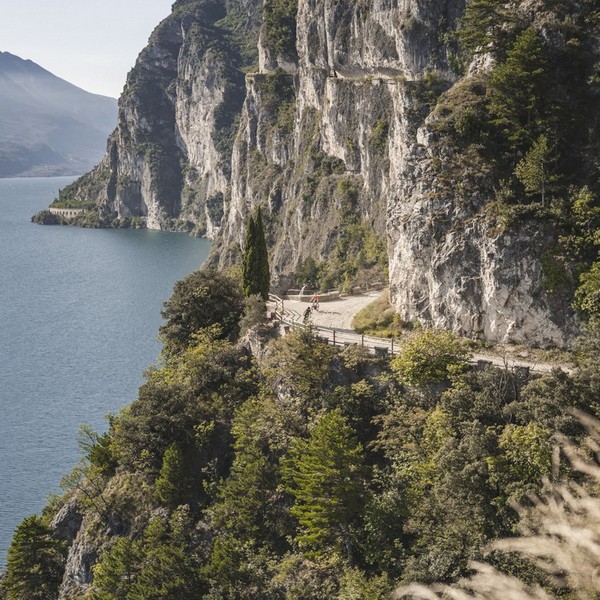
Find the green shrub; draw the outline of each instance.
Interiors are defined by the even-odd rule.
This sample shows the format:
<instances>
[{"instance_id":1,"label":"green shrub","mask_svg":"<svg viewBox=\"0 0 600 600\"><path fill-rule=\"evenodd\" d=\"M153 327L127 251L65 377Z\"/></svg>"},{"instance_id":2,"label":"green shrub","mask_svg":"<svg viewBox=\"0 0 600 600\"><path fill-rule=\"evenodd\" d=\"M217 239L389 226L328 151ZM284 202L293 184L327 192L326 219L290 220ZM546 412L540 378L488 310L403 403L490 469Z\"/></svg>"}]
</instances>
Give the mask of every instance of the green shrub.
<instances>
[{"instance_id":1,"label":"green shrub","mask_svg":"<svg viewBox=\"0 0 600 600\"><path fill-rule=\"evenodd\" d=\"M417 334L414 338L403 345L400 352L392 362L392 368L401 382L410 385L418 385L443 382L447 382L451 375L465 368L469 357L469 353L466 343L451 332L445 331L427 330Z\"/></svg>"},{"instance_id":2,"label":"green shrub","mask_svg":"<svg viewBox=\"0 0 600 600\"><path fill-rule=\"evenodd\" d=\"M222 338L237 335L239 328L239 322L243 309L243 295L238 281L228 275L214 269L204 269L193 273L176 283L171 298L164 303L163 317L167 322L160 327L160 335L166 354L178 354L190 345L196 332L203 328L218 324L221 329Z\"/></svg>"},{"instance_id":3,"label":"green shrub","mask_svg":"<svg viewBox=\"0 0 600 600\"><path fill-rule=\"evenodd\" d=\"M264 5L264 18L263 43L266 48L276 55L282 55L290 57L296 55L296 15L298 7L298 0L265 0Z\"/></svg>"}]
</instances>

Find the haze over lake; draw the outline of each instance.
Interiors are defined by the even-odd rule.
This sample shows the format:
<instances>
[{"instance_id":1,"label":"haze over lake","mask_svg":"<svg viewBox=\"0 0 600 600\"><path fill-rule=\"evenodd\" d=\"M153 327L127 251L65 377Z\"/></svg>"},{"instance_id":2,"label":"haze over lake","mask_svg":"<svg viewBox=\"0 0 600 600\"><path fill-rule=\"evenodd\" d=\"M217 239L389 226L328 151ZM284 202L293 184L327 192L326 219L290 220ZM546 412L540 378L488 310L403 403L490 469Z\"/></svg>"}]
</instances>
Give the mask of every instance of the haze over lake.
<instances>
[{"instance_id":1,"label":"haze over lake","mask_svg":"<svg viewBox=\"0 0 600 600\"><path fill-rule=\"evenodd\" d=\"M40 179L0 179L0 435L0 567L5 563L5 553L14 529L24 516L40 511L49 493L58 491L59 478L68 473L80 458L76 440L79 423L87 423L97 430L106 430L105 414L116 412L135 398L145 369L156 361L160 348L157 338L162 302L170 296L174 283L200 266L210 250L210 242L185 235L143 230L91 230L30 224L30 216L47 206L59 190L74 178L63 177Z\"/></svg>"}]
</instances>

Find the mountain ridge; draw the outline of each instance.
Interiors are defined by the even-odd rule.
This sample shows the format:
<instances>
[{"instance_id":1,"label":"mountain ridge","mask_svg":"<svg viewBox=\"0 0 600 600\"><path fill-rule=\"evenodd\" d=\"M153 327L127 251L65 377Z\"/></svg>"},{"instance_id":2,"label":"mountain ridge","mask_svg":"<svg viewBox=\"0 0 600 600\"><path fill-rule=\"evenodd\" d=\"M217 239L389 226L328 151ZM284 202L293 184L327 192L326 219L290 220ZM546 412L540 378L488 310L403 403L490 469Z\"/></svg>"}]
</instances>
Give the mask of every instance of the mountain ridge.
<instances>
[{"instance_id":1,"label":"mountain ridge","mask_svg":"<svg viewBox=\"0 0 600 600\"><path fill-rule=\"evenodd\" d=\"M33 61L23 59L8 52L0 52L0 177L38 175L74 175L82 173L94 166L100 159L106 147L106 138L116 123L116 99L90 93L56 76Z\"/></svg>"}]
</instances>

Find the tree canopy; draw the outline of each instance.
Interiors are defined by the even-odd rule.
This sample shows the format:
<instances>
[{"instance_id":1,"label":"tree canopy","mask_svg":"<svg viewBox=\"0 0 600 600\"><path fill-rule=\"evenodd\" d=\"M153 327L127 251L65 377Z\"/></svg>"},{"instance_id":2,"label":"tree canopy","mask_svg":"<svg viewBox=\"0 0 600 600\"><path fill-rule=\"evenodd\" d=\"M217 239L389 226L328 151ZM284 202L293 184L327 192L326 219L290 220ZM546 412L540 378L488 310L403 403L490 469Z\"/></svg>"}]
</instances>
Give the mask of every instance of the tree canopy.
<instances>
[{"instance_id":1,"label":"tree canopy","mask_svg":"<svg viewBox=\"0 0 600 600\"><path fill-rule=\"evenodd\" d=\"M175 284L172 296L164 305L162 315L166 322L160 328L160 337L163 342L165 353L174 355L182 353L192 342L194 334L203 328L218 324L222 337L226 338L236 334L239 330L239 322L243 309L243 295L238 282L233 276L214 269L203 269L189 275Z\"/></svg>"},{"instance_id":2,"label":"tree canopy","mask_svg":"<svg viewBox=\"0 0 600 600\"><path fill-rule=\"evenodd\" d=\"M263 225L261 209L258 207L255 217L250 217L247 227L242 268L243 289L246 297L257 295L261 296L264 301L268 300L268 296L270 287L270 276L268 254Z\"/></svg>"}]
</instances>

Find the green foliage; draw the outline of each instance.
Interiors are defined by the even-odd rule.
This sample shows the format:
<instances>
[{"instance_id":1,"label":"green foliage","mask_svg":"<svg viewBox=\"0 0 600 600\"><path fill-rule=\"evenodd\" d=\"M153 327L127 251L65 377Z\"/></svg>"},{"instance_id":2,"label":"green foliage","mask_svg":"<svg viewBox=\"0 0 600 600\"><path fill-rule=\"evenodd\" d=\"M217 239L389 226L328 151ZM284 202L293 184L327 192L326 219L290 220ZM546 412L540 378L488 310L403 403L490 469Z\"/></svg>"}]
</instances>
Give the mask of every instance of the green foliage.
<instances>
[{"instance_id":1,"label":"green foliage","mask_svg":"<svg viewBox=\"0 0 600 600\"><path fill-rule=\"evenodd\" d=\"M335 600L388 600L392 593L394 586L386 574L378 576L369 577L363 572L356 568L346 570L343 575L340 582L340 590Z\"/></svg>"},{"instance_id":2,"label":"green foliage","mask_svg":"<svg viewBox=\"0 0 600 600\"><path fill-rule=\"evenodd\" d=\"M580 285L576 292L574 306L579 310L583 312L590 318L596 318L600 317L600 262L595 262L589 270L580 275Z\"/></svg>"},{"instance_id":3,"label":"green foliage","mask_svg":"<svg viewBox=\"0 0 600 600\"><path fill-rule=\"evenodd\" d=\"M295 57L297 0L265 0L264 5L264 17L263 42L264 46L274 54L289 57Z\"/></svg>"},{"instance_id":4,"label":"green foliage","mask_svg":"<svg viewBox=\"0 0 600 600\"><path fill-rule=\"evenodd\" d=\"M264 372L270 386L275 389L280 386L285 386L295 396L301 397L306 402L312 402L317 401L323 392L330 384L330 365L334 355L333 348L317 339L313 332L308 329L296 329L288 335L273 342L270 353L265 363Z\"/></svg>"},{"instance_id":5,"label":"green foliage","mask_svg":"<svg viewBox=\"0 0 600 600\"><path fill-rule=\"evenodd\" d=\"M546 192L552 179L550 172L550 166L553 159L552 150L549 144L547 136L542 134L537 139L521 161L517 165L515 169L515 175L523 185L527 194L532 195L540 195L542 204L545 205L545 198Z\"/></svg>"},{"instance_id":6,"label":"green foliage","mask_svg":"<svg viewBox=\"0 0 600 600\"><path fill-rule=\"evenodd\" d=\"M401 329L402 323L400 318L390 303L389 296L389 290L385 290L380 297L356 313L352 321L352 326L357 332L381 337L392 337L399 334Z\"/></svg>"},{"instance_id":7,"label":"green foliage","mask_svg":"<svg viewBox=\"0 0 600 600\"><path fill-rule=\"evenodd\" d=\"M7 600L53 600L57 597L64 570L66 557L65 544L53 536L53 533L42 518L34 515L24 519L17 527L12 541L8 551L6 574L5 578L0 581L0 592L4 592Z\"/></svg>"},{"instance_id":8,"label":"green foliage","mask_svg":"<svg viewBox=\"0 0 600 600\"><path fill-rule=\"evenodd\" d=\"M240 334L244 335L249 329L265 325L268 321L267 316L267 306L261 295L256 294L245 298L245 304L244 312L240 324Z\"/></svg>"},{"instance_id":9,"label":"green foliage","mask_svg":"<svg viewBox=\"0 0 600 600\"><path fill-rule=\"evenodd\" d=\"M499 127L514 147L521 150L528 146L539 136L543 118L545 114L545 105L548 94L548 69L543 40L537 32L530 28L522 32L508 52L506 59L494 68L488 80L489 109L494 117L493 124Z\"/></svg>"},{"instance_id":10,"label":"green foliage","mask_svg":"<svg viewBox=\"0 0 600 600\"><path fill-rule=\"evenodd\" d=\"M511 14L503 2L496 0L472 0L466 4L464 13L458 22L457 36L463 50L470 56L491 51L500 51L511 25Z\"/></svg>"},{"instance_id":11,"label":"green foliage","mask_svg":"<svg viewBox=\"0 0 600 600\"><path fill-rule=\"evenodd\" d=\"M130 469L138 469L157 475L162 466L165 452L173 442L179 444L186 457L185 464L190 466L188 477L192 478L190 502L199 501L206 496L205 486L228 467L229 424L236 408L255 388L253 374L244 355L225 340L219 339L213 331L200 332L194 339L195 345L160 369L150 371L136 401L114 421L114 448L120 464Z\"/></svg>"},{"instance_id":12,"label":"green foliage","mask_svg":"<svg viewBox=\"0 0 600 600\"><path fill-rule=\"evenodd\" d=\"M134 541L126 537L118 537L110 549L105 550L101 556L101 560L94 566L94 590L92 594L92 600L124 600L129 598L133 583L141 568L142 545L140 541Z\"/></svg>"},{"instance_id":13,"label":"green foliage","mask_svg":"<svg viewBox=\"0 0 600 600\"><path fill-rule=\"evenodd\" d=\"M387 277L387 249L385 241L375 230L373 226L363 221L359 221L354 207L357 201L358 192L353 184L343 183L337 186L341 193L340 205L342 216L346 222L340 233L337 243L327 260L317 263L311 256L299 262L296 269L296 285L305 284L322 290L339 289L348 290L357 285L375 281L385 281Z\"/></svg>"},{"instance_id":14,"label":"green foliage","mask_svg":"<svg viewBox=\"0 0 600 600\"><path fill-rule=\"evenodd\" d=\"M50 206L53 208L65 208L80 209L91 210L96 208L96 204L93 202L74 199L55 199Z\"/></svg>"},{"instance_id":15,"label":"green foliage","mask_svg":"<svg viewBox=\"0 0 600 600\"><path fill-rule=\"evenodd\" d=\"M335 410L322 416L306 440L297 439L290 449L283 465L283 472L286 489L296 500L291 512L298 520L304 531L297 537L299 544L316 555L326 552L335 552L352 558L351 525L362 509L364 489L364 452L341 413Z\"/></svg>"},{"instance_id":16,"label":"green foliage","mask_svg":"<svg viewBox=\"0 0 600 600\"><path fill-rule=\"evenodd\" d=\"M187 470L184 463L184 456L180 447L176 443L172 443L166 450L163 458L163 462L159 477L156 481L155 486L157 496L163 504L177 506L188 497L189 491L190 483L187 477Z\"/></svg>"},{"instance_id":17,"label":"green foliage","mask_svg":"<svg viewBox=\"0 0 600 600\"><path fill-rule=\"evenodd\" d=\"M370 135L369 141L373 146L378 154L384 154L387 149L389 129L389 122L385 117L375 122Z\"/></svg>"},{"instance_id":18,"label":"green foliage","mask_svg":"<svg viewBox=\"0 0 600 600\"><path fill-rule=\"evenodd\" d=\"M108 432L101 435L92 430L89 426L81 424L78 437L79 447L83 455L91 467L96 470L101 476L106 477L110 476L114 474L118 463L113 451L112 442L112 437Z\"/></svg>"},{"instance_id":19,"label":"green foliage","mask_svg":"<svg viewBox=\"0 0 600 600\"><path fill-rule=\"evenodd\" d=\"M260 93L265 121L269 122L277 131L277 135L287 135L291 134L294 124L296 109L296 93L293 77L282 71L277 71L279 72L254 75L256 83Z\"/></svg>"},{"instance_id":20,"label":"green foliage","mask_svg":"<svg viewBox=\"0 0 600 600\"><path fill-rule=\"evenodd\" d=\"M587 185L581 188L571 188L569 201L571 213L574 221L573 226L573 231L571 235L563 237L563 241L575 251L579 255L586 257L594 257L600 242L600 207L597 198Z\"/></svg>"},{"instance_id":21,"label":"green foliage","mask_svg":"<svg viewBox=\"0 0 600 600\"><path fill-rule=\"evenodd\" d=\"M42 210L34 215L30 220L34 223L45 225L55 225L64 224L64 220L60 216L53 213L48 210Z\"/></svg>"},{"instance_id":22,"label":"green foliage","mask_svg":"<svg viewBox=\"0 0 600 600\"><path fill-rule=\"evenodd\" d=\"M225 273L212 269L205 269L194 272L175 284L172 296L164 305L164 309L161 314L167 322L160 327L160 334L166 356L182 353L193 341L194 334L203 328L218 324L223 338L236 335L239 330L239 322L243 309L243 297L238 282Z\"/></svg>"},{"instance_id":23,"label":"green foliage","mask_svg":"<svg viewBox=\"0 0 600 600\"><path fill-rule=\"evenodd\" d=\"M318 288L318 265L314 258L310 256L299 260L295 272L295 280L298 285L306 285L313 289Z\"/></svg>"},{"instance_id":24,"label":"green foliage","mask_svg":"<svg viewBox=\"0 0 600 600\"><path fill-rule=\"evenodd\" d=\"M276 545L277 534L282 534L277 512L270 509L278 496L279 470L275 460L272 445L271 432L279 425L273 422L273 412L280 412L282 408L272 405L269 399L250 398L236 412L232 427L232 432L234 439L233 448L235 455L229 476L221 488L218 501L213 508L213 517L217 526L226 530L228 535L233 535L239 541L250 543L260 541L268 541Z\"/></svg>"},{"instance_id":25,"label":"green foliage","mask_svg":"<svg viewBox=\"0 0 600 600\"><path fill-rule=\"evenodd\" d=\"M444 331L427 330L417 334L403 345L400 352L392 362L392 368L398 377L400 381L409 385L419 385L443 382L448 380L450 376L464 370L469 356L469 351L465 342L450 332Z\"/></svg>"},{"instance_id":26,"label":"green foliage","mask_svg":"<svg viewBox=\"0 0 600 600\"><path fill-rule=\"evenodd\" d=\"M150 598L158 600L199 600L204 596L205 590L201 577L196 555L187 548L190 532L181 527L180 517L186 517L181 513L174 513L169 523L157 518L150 522L141 538L136 540L121 536L101 554L100 561L94 566L94 578L91 593L92 600L146 600Z\"/></svg>"},{"instance_id":27,"label":"green foliage","mask_svg":"<svg viewBox=\"0 0 600 600\"><path fill-rule=\"evenodd\" d=\"M544 477L549 477L551 473L552 451L549 432L532 422L522 426L509 424L504 429L498 440L498 444L501 455L489 459L490 475L490 485L495 486L506 494L509 500L523 501L528 493L540 488Z\"/></svg>"},{"instance_id":28,"label":"green foliage","mask_svg":"<svg viewBox=\"0 0 600 600\"><path fill-rule=\"evenodd\" d=\"M270 285L270 276L268 255L260 206L257 210L255 219L251 216L248 223L244 248L244 253L242 267L242 276L244 293L246 297L257 295L261 296L265 302L268 298Z\"/></svg>"},{"instance_id":29,"label":"green foliage","mask_svg":"<svg viewBox=\"0 0 600 600\"><path fill-rule=\"evenodd\" d=\"M220 226L224 215L224 198L222 192L218 192L207 199L206 204L208 215L211 220L216 226Z\"/></svg>"}]
</instances>

